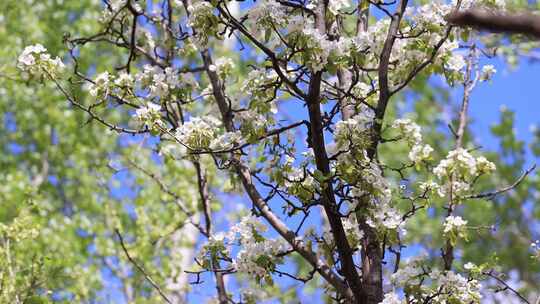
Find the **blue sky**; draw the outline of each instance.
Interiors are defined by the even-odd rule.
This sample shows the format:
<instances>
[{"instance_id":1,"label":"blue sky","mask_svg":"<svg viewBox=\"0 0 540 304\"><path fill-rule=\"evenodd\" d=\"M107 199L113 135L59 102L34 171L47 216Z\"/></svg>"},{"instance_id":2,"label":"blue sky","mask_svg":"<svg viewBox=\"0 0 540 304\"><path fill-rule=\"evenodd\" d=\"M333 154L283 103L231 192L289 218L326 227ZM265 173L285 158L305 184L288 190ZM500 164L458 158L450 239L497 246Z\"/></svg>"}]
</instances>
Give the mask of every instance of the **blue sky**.
<instances>
[{"instance_id":1,"label":"blue sky","mask_svg":"<svg viewBox=\"0 0 540 304\"><path fill-rule=\"evenodd\" d=\"M527 60L523 59L520 65L512 71L498 59L493 59L488 61L495 65L498 71L494 76L491 83L480 83L478 87L474 90L471 96L471 114L474 119L473 127L474 131L478 136L478 141L487 148L496 149L498 144L493 138L489 130L490 125L498 120L500 115L500 108L505 107L516 112L516 130L518 138L528 142L532 139L532 134L530 130L531 126L540 122L540 93L536 86L540 84L540 64L528 62Z\"/></svg>"}]
</instances>

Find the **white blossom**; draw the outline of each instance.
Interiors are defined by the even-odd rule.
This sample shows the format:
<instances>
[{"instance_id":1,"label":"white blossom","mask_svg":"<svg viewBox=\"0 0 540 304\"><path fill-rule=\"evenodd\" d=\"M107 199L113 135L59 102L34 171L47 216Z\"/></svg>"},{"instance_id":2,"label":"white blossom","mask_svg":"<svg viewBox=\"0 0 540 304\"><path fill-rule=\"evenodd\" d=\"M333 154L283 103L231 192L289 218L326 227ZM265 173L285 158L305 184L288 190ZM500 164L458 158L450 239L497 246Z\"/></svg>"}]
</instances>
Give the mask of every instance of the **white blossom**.
<instances>
[{"instance_id":1,"label":"white blossom","mask_svg":"<svg viewBox=\"0 0 540 304\"><path fill-rule=\"evenodd\" d=\"M287 13L282 5L280 5L277 1L269 0L261 0L251 7L248 13L248 18L250 29L252 33L257 34L266 33L267 30L271 30L275 27L281 27L285 25L287 20Z\"/></svg>"},{"instance_id":2,"label":"white blossom","mask_svg":"<svg viewBox=\"0 0 540 304\"><path fill-rule=\"evenodd\" d=\"M453 54L448 60L445 66L446 66L446 68L452 71L456 71L456 72L461 70L465 67L466 63L465 60L462 55L458 54Z\"/></svg>"},{"instance_id":3,"label":"white blossom","mask_svg":"<svg viewBox=\"0 0 540 304\"><path fill-rule=\"evenodd\" d=\"M350 0L329 0L328 8L332 14L337 15L339 14L339 11L350 6L351 5Z\"/></svg>"},{"instance_id":4,"label":"white blossom","mask_svg":"<svg viewBox=\"0 0 540 304\"><path fill-rule=\"evenodd\" d=\"M468 279L451 271L442 272L438 271L433 271L429 274L431 279L438 283L439 288L442 292L434 300L438 303L447 303L449 297L458 303L478 303L482 297L480 291L481 284L476 279Z\"/></svg>"},{"instance_id":5,"label":"white blossom","mask_svg":"<svg viewBox=\"0 0 540 304\"><path fill-rule=\"evenodd\" d=\"M482 67L480 78L481 81L486 81L490 80L497 71L493 65L486 65Z\"/></svg>"},{"instance_id":6,"label":"white blossom","mask_svg":"<svg viewBox=\"0 0 540 304\"><path fill-rule=\"evenodd\" d=\"M176 136L180 141L191 149L205 149L209 148L210 144L215 138L217 134L218 126L220 123L218 120L211 116L206 116L202 118L197 117L193 117L177 129Z\"/></svg>"},{"instance_id":7,"label":"white blossom","mask_svg":"<svg viewBox=\"0 0 540 304\"><path fill-rule=\"evenodd\" d=\"M212 67L213 66L216 72L223 78L224 78L231 74L232 70L235 68L235 64L233 60L229 57L221 57L217 59L216 58L215 64L210 67Z\"/></svg>"},{"instance_id":8,"label":"white blossom","mask_svg":"<svg viewBox=\"0 0 540 304\"><path fill-rule=\"evenodd\" d=\"M425 272L423 268L424 258L423 256L419 256L406 262L404 266L400 267L398 271L391 275L391 280L394 286L402 287L419 285L422 281L423 275Z\"/></svg>"},{"instance_id":9,"label":"white blossom","mask_svg":"<svg viewBox=\"0 0 540 304\"><path fill-rule=\"evenodd\" d=\"M466 173L472 176L476 175L477 171L476 163L476 159L466 150L462 148L458 148L458 149L450 151L445 159L440 162L434 169L433 172L437 177L442 178L449 175L454 172Z\"/></svg>"},{"instance_id":10,"label":"white blossom","mask_svg":"<svg viewBox=\"0 0 540 304\"><path fill-rule=\"evenodd\" d=\"M469 270L471 270L475 268L477 266L474 263L470 262L467 263L463 265L464 269Z\"/></svg>"},{"instance_id":11,"label":"white blossom","mask_svg":"<svg viewBox=\"0 0 540 304\"><path fill-rule=\"evenodd\" d=\"M119 74L114 83L115 83L115 85L123 87L129 87L133 86L134 82L134 79L132 75L125 72L123 72Z\"/></svg>"},{"instance_id":12,"label":"white blossom","mask_svg":"<svg viewBox=\"0 0 540 304\"><path fill-rule=\"evenodd\" d=\"M439 178L447 177L455 173L463 177L475 177L481 174L487 174L493 172L496 168L494 164L482 156L476 158L473 156L466 150L462 148L458 148L458 149L450 151L445 159L441 160L439 164L434 168L433 173Z\"/></svg>"},{"instance_id":13,"label":"white blossom","mask_svg":"<svg viewBox=\"0 0 540 304\"><path fill-rule=\"evenodd\" d=\"M242 139L242 136L240 131L236 131L234 132L227 132L217 137L213 140L211 142L209 146L210 149L215 150L227 150L232 149L235 145L240 143Z\"/></svg>"},{"instance_id":14,"label":"white blossom","mask_svg":"<svg viewBox=\"0 0 540 304\"><path fill-rule=\"evenodd\" d=\"M425 160L430 158L431 152L433 152L433 148L429 145L427 144L425 145L414 145L408 155L410 160L416 163L421 162L419 161Z\"/></svg>"},{"instance_id":15,"label":"white blossom","mask_svg":"<svg viewBox=\"0 0 540 304\"><path fill-rule=\"evenodd\" d=\"M36 76L46 75L52 77L56 77L64 69L64 65L62 61L57 57L53 59L50 54L47 53L47 49L40 44L34 44L36 45L27 46L20 55L18 59L17 67L21 70L30 74Z\"/></svg>"},{"instance_id":16,"label":"white blossom","mask_svg":"<svg viewBox=\"0 0 540 304\"><path fill-rule=\"evenodd\" d=\"M90 85L89 90L90 95L99 98L104 98L108 96L110 89L110 80L111 76L108 72L104 72L99 74L98 74L94 80L94 81L95 82Z\"/></svg>"},{"instance_id":17,"label":"white blossom","mask_svg":"<svg viewBox=\"0 0 540 304\"><path fill-rule=\"evenodd\" d=\"M208 38L211 36L215 36L218 30L218 21L217 17L213 13L214 8L210 2L204 1L197 1L188 6L187 9L189 16L187 26L191 27L196 30L196 35L193 41L198 47L205 47L208 42Z\"/></svg>"},{"instance_id":18,"label":"white blossom","mask_svg":"<svg viewBox=\"0 0 540 304\"><path fill-rule=\"evenodd\" d=\"M496 170L496 168L495 164L487 160L485 157L481 156L476 159L476 169L478 173L490 173Z\"/></svg>"},{"instance_id":19,"label":"white blossom","mask_svg":"<svg viewBox=\"0 0 540 304\"><path fill-rule=\"evenodd\" d=\"M445 218L444 227L444 233L448 233L454 230L458 230L463 227L467 224L467 221L463 220L460 216L449 216Z\"/></svg>"},{"instance_id":20,"label":"white blossom","mask_svg":"<svg viewBox=\"0 0 540 304\"><path fill-rule=\"evenodd\" d=\"M327 63L331 52L334 48L334 43L328 40L325 33L321 33L318 29L311 27L305 27L302 32L303 39L304 43L303 47L305 48L305 54L309 56L309 60L305 63L315 72L323 70Z\"/></svg>"},{"instance_id":21,"label":"white blossom","mask_svg":"<svg viewBox=\"0 0 540 304\"><path fill-rule=\"evenodd\" d=\"M351 246L355 247L359 249L361 248L361 241L364 237L364 233L361 229L360 231L358 223L352 216L348 216L350 217L342 218L342 221L343 227L351 245Z\"/></svg>"},{"instance_id":22,"label":"white blossom","mask_svg":"<svg viewBox=\"0 0 540 304\"><path fill-rule=\"evenodd\" d=\"M412 144L420 143L422 140L421 130L419 126L410 119L397 119L392 123L392 128L397 129L404 138Z\"/></svg>"},{"instance_id":23,"label":"white blossom","mask_svg":"<svg viewBox=\"0 0 540 304\"><path fill-rule=\"evenodd\" d=\"M428 181L430 182L421 182L418 187L422 194L426 192L431 192L436 194L440 197L444 197L446 194L443 187L440 186L440 185L433 181Z\"/></svg>"},{"instance_id":24,"label":"white blossom","mask_svg":"<svg viewBox=\"0 0 540 304\"><path fill-rule=\"evenodd\" d=\"M347 120L343 120L336 123L334 135L338 150L348 150L351 144L353 144L360 148L366 147L369 143L370 140L369 135L372 129L371 127L373 123L375 116L374 112L368 109L367 109Z\"/></svg>"},{"instance_id":25,"label":"white blossom","mask_svg":"<svg viewBox=\"0 0 540 304\"><path fill-rule=\"evenodd\" d=\"M153 128L154 124L158 122L161 116L160 112L161 108L161 106L157 104L150 102L149 101L146 105L136 110L135 114L135 118L142 123L148 126Z\"/></svg>"},{"instance_id":26,"label":"white blossom","mask_svg":"<svg viewBox=\"0 0 540 304\"><path fill-rule=\"evenodd\" d=\"M389 292L391 293L386 293L382 302L379 303L381 304L399 304L403 303L399 298L397 294L393 292Z\"/></svg>"}]
</instances>

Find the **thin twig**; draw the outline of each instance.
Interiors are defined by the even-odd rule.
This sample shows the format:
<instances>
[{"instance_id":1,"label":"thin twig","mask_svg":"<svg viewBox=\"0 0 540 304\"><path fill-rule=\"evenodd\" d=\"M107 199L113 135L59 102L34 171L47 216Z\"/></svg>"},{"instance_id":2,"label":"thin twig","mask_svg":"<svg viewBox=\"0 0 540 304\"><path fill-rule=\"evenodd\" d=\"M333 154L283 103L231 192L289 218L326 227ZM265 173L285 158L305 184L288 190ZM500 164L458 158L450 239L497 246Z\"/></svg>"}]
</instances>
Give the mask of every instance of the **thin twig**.
<instances>
[{"instance_id":1,"label":"thin twig","mask_svg":"<svg viewBox=\"0 0 540 304\"><path fill-rule=\"evenodd\" d=\"M115 232L119 239L120 243L121 246L126 256L131 263L142 273L144 277L157 291L160 295L167 303L172 304L172 303L157 284L144 269L144 268L137 263L131 256L128 251L125 245L124 240L121 234L118 230L119 229L115 229Z\"/></svg>"},{"instance_id":2,"label":"thin twig","mask_svg":"<svg viewBox=\"0 0 540 304\"><path fill-rule=\"evenodd\" d=\"M494 191L477 194L472 195L464 197L463 199L472 199L487 198L491 198L495 197L495 196L509 191L517 187L531 172L535 170L536 166L536 164L534 164L521 175L515 182L508 186Z\"/></svg>"},{"instance_id":3,"label":"thin twig","mask_svg":"<svg viewBox=\"0 0 540 304\"><path fill-rule=\"evenodd\" d=\"M508 285L500 276L496 274L494 270L490 270L488 271L484 271L483 274L494 279L499 283L503 285L503 288L499 291L508 290L509 290L522 300L525 303L530 304L530 302L522 295L516 290Z\"/></svg>"}]
</instances>

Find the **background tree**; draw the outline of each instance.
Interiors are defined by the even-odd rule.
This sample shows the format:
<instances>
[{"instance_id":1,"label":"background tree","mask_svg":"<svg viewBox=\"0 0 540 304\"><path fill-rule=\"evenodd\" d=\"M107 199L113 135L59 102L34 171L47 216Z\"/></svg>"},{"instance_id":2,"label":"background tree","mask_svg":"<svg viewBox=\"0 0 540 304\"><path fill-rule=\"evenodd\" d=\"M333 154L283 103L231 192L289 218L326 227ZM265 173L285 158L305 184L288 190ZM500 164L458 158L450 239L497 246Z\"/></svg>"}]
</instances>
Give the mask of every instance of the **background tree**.
<instances>
[{"instance_id":1,"label":"background tree","mask_svg":"<svg viewBox=\"0 0 540 304\"><path fill-rule=\"evenodd\" d=\"M26 99L36 93L14 76L4 81L20 107L5 110L6 165L21 182L9 181L3 201L15 206L6 209L2 254L6 255L6 298L22 301L36 293L57 301L93 301L103 297L103 278L119 280L125 302L178 302L185 298L186 270L196 284L215 285L218 302L258 302L267 297L287 302L308 288L326 296L328 301L371 303L399 303L400 291L423 303L480 302L480 293L490 296L489 285L505 288L514 297L535 297L534 285L538 284L538 264L531 259L530 242L536 237L524 219L534 222L533 209L520 208L525 202L534 200L534 180L526 178L524 145L511 133L512 113L503 111L501 124L492 129L502 142L503 150L481 156L467 127L470 90L493 74L492 66L479 66L479 57L498 46L508 54L523 52L520 43L510 46L500 37L480 37L469 30L458 30L445 23L444 16L456 8L468 8L472 2L445 4L435 2L419 6L403 1L396 4L338 1L301 2L265 1L240 7L232 2L129 1L32 6L59 14L44 28L51 29L50 43L38 35L22 45L44 43L26 48L17 60L23 79L44 80L43 96L38 104ZM500 274L516 269L525 284L519 292L509 289ZM54 57L60 53L58 23L67 19L81 22L62 31L67 51L61 60ZM455 121L448 127L435 113L448 108L455 109ZM464 94L459 103L445 95L448 85L462 87ZM428 254L406 261L407 248L424 248ZM14 28L23 29L33 22L11 16L7 19ZM54 272L14 271L31 265L59 270ZM34 241L19 242L15 261L11 253L14 236ZM446 83L434 88L431 75L442 74ZM25 3L7 3L10 13L17 14ZM500 2L482 1L481 5L501 9ZM17 289L17 280L25 280L30 287ZM34 262L33 252L48 262ZM13 62L7 62L8 71L15 75ZM498 255L486 259L485 248ZM34 276L42 278L39 285L32 285ZM35 112L22 117L30 105ZM69 103L60 106L58 94ZM192 264L195 246L200 253ZM482 290L476 281L486 280ZM19 36L29 38L36 30ZM247 202L236 194L247 194ZM101 17L92 14L102 8Z\"/></svg>"}]
</instances>

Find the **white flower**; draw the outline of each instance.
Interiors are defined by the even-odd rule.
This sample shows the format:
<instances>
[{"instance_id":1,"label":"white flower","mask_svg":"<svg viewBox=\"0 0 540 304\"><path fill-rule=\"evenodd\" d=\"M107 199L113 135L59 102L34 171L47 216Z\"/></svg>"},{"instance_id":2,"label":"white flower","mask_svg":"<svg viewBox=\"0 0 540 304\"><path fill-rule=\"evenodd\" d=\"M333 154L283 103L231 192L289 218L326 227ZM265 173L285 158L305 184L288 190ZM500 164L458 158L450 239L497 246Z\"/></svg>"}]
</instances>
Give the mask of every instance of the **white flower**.
<instances>
[{"instance_id":1,"label":"white flower","mask_svg":"<svg viewBox=\"0 0 540 304\"><path fill-rule=\"evenodd\" d=\"M241 90L248 95L250 99L249 106L250 110L262 114L275 113L277 110L275 102L270 98L274 96L274 91L278 78L277 74L274 70L266 71L257 69L249 72L248 76L242 85ZM223 67L228 71L235 67L231 59L231 62L227 62Z\"/></svg>"},{"instance_id":2,"label":"white flower","mask_svg":"<svg viewBox=\"0 0 540 304\"><path fill-rule=\"evenodd\" d=\"M218 21L217 17L213 13L214 8L210 2L204 1L198 1L193 3L187 7L187 11L189 12L189 16L187 26L191 27L197 30L195 39L192 41L199 47L204 47L208 42L208 36L214 36L218 30Z\"/></svg>"},{"instance_id":3,"label":"white flower","mask_svg":"<svg viewBox=\"0 0 540 304\"><path fill-rule=\"evenodd\" d=\"M487 160L485 157L481 156L476 159L476 170L480 173L490 173L496 170L496 168L495 164Z\"/></svg>"},{"instance_id":4,"label":"white flower","mask_svg":"<svg viewBox=\"0 0 540 304\"><path fill-rule=\"evenodd\" d=\"M421 6L417 8L415 13L411 11L406 12L411 14L414 21L418 24L424 27L429 28L431 27L445 24L444 16L450 12L450 6L446 5L442 5L438 2L433 1L429 3Z\"/></svg>"},{"instance_id":5,"label":"white flower","mask_svg":"<svg viewBox=\"0 0 540 304\"><path fill-rule=\"evenodd\" d=\"M109 92L110 82L110 75L107 71L102 73L98 74L95 79L93 84L90 85L89 90L90 95L99 98L103 98L107 96Z\"/></svg>"},{"instance_id":6,"label":"white flower","mask_svg":"<svg viewBox=\"0 0 540 304\"><path fill-rule=\"evenodd\" d=\"M444 197L445 196L445 192L443 188L438 184L436 182L430 181L428 182L424 182L420 183L418 187L422 194L426 192L430 192L435 193L440 197Z\"/></svg>"},{"instance_id":7,"label":"white flower","mask_svg":"<svg viewBox=\"0 0 540 304\"><path fill-rule=\"evenodd\" d=\"M462 195L467 193L470 189L470 187L469 183L457 180L456 180L452 182L452 193L457 196L462 196Z\"/></svg>"},{"instance_id":8,"label":"white flower","mask_svg":"<svg viewBox=\"0 0 540 304\"><path fill-rule=\"evenodd\" d=\"M419 285L422 281L424 270L422 266L425 261L423 256L420 256L406 262L398 271L391 275L391 279L392 283L396 286L402 287Z\"/></svg>"},{"instance_id":9,"label":"white flower","mask_svg":"<svg viewBox=\"0 0 540 304\"><path fill-rule=\"evenodd\" d=\"M416 290L416 292L410 295L406 302L409 303L423 303L424 299L429 298L433 300L433 303L480 303L481 296L480 291L481 286L477 280L464 277L451 271L441 271L437 269L429 269L423 257L418 257L406 263L395 273L391 277L391 281L395 288ZM382 303L400 303L396 295L389 294Z\"/></svg>"},{"instance_id":10,"label":"white flower","mask_svg":"<svg viewBox=\"0 0 540 304\"><path fill-rule=\"evenodd\" d=\"M178 76L177 71L169 67L163 70L157 66L145 65L142 72L137 74L135 78L139 86L143 89L148 89L149 93L149 97L156 97L161 98L164 96L168 95L170 91L180 86L180 81Z\"/></svg>"},{"instance_id":11,"label":"white flower","mask_svg":"<svg viewBox=\"0 0 540 304\"><path fill-rule=\"evenodd\" d=\"M188 122L184 123L176 132L176 136L181 142L187 146L192 149L204 149L209 148L211 142L215 139L218 126L220 124L218 120L211 116L207 116L202 118L196 117L191 118Z\"/></svg>"},{"instance_id":12,"label":"white flower","mask_svg":"<svg viewBox=\"0 0 540 304\"><path fill-rule=\"evenodd\" d=\"M445 159L440 162L434 169L433 172L437 177L442 178L448 176L454 172L458 172L466 173L472 176L475 176L477 172L476 159L466 150L462 148L458 148L458 149L450 151Z\"/></svg>"},{"instance_id":13,"label":"white flower","mask_svg":"<svg viewBox=\"0 0 540 304\"><path fill-rule=\"evenodd\" d=\"M235 144L239 144L242 139L242 136L240 131L236 131L234 132L227 132L219 136L213 140L211 142L209 146L210 149L215 150L228 150L233 148Z\"/></svg>"},{"instance_id":14,"label":"white flower","mask_svg":"<svg viewBox=\"0 0 540 304\"><path fill-rule=\"evenodd\" d=\"M445 218L444 228L444 232L445 234L450 232L454 230L458 230L463 227L467 224L467 221L463 220L460 216L449 216Z\"/></svg>"},{"instance_id":15,"label":"white flower","mask_svg":"<svg viewBox=\"0 0 540 304\"><path fill-rule=\"evenodd\" d=\"M483 65L482 72L480 78L481 81L486 81L491 80L492 77L497 71L493 65L485 65L484 67Z\"/></svg>"},{"instance_id":16,"label":"white flower","mask_svg":"<svg viewBox=\"0 0 540 304\"><path fill-rule=\"evenodd\" d=\"M257 35L266 32L267 29L272 29L272 27L280 27L285 26L287 18L287 13L283 6L276 1L272 0L261 0L251 7L248 13L248 25L252 33Z\"/></svg>"},{"instance_id":17,"label":"white flower","mask_svg":"<svg viewBox=\"0 0 540 304\"><path fill-rule=\"evenodd\" d=\"M22 54L20 55L20 59L21 57L23 58L26 56L33 54L39 54L47 52L47 50L43 45L39 44L35 44L35 45L28 46L24 49Z\"/></svg>"},{"instance_id":18,"label":"white flower","mask_svg":"<svg viewBox=\"0 0 540 304\"><path fill-rule=\"evenodd\" d=\"M437 292L434 289L433 293L440 293L435 299L435 303L449 303L449 297L458 303L479 303L481 298L480 289L481 285L476 279L469 279L462 276L451 271L442 272L438 271L433 271L430 274L431 279L436 282L439 287Z\"/></svg>"},{"instance_id":19,"label":"white flower","mask_svg":"<svg viewBox=\"0 0 540 304\"><path fill-rule=\"evenodd\" d=\"M25 48L21 54L18 59L19 66L20 68L24 68L27 66L31 66L35 64L36 60L34 54L39 54L43 53L47 51L41 44L35 44L37 45L28 46Z\"/></svg>"},{"instance_id":20,"label":"white flower","mask_svg":"<svg viewBox=\"0 0 540 304\"><path fill-rule=\"evenodd\" d=\"M226 234L222 232L220 232L215 234L210 237L210 240L214 242L223 242L225 240Z\"/></svg>"},{"instance_id":21,"label":"white flower","mask_svg":"<svg viewBox=\"0 0 540 304\"><path fill-rule=\"evenodd\" d=\"M326 34L322 33L317 29L312 27L304 27L302 34L305 39L301 40L304 42L304 55L307 55L309 58L306 62L314 72L322 71L327 64L331 51L335 49L335 43L327 39Z\"/></svg>"},{"instance_id":22,"label":"white flower","mask_svg":"<svg viewBox=\"0 0 540 304\"><path fill-rule=\"evenodd\" d=\"M223 78L227 76L231 73L232 69L234 69L235 65L234 61L229 57L221 57L217 59L216 58L215 64L210 66L209 68L210 68L214 67L214 71L215 71Z\"/></svg>"},{"instance_id":23,"label":"white flower","mask_svg":"<svg viewBox=\"0 0 540 304\"><path fill-rule=\"evenodd\" d=\"M356 147L361 148L366 147L370 141L369 135L372 129L371 129L375 116L373 111L367 109L347 120L339 121L335 126L335 130L334 135L338 150L348 150L350 144L354 144Z\"/></svg>"},{"instance_id":24,"label":"white flower","mask_svg":"<svg viewBox=\"0 0 540 304\"><path fill-rule=\"evenodd\" d=\"M469 262L464 265L464 269L469 270L471 270L477 266L473 263Z\"/></svg>"},{"instance_id":25,"label":"white flower","mask_svg":"<svg viewBox=\"0 0 540 304\"><path fill-rule=\"evenodd\" d=\"M430 145L426 144L427 145L414 145L410 152L409 153L409 159L414 162L417 163L423 160L429 159L432 151L433 153L433 149Z\"/></svg>"},{"instance_id":26,"label":"white flower","mask_svg":"<svg viewBox=\"0 0 540 304\"><path fill-rule=\"evenodd\" d=\"M50 54L48 54L46 48L39 44L34 44L36 45L27 46L18 58L17 67L21 70L35 76L45 75L53 77L57 76L65 67L62 61L57 57L52 59Z\"/></svg>"},{"instance_id":27,"label":"white flower","mask_svg":"<svg viewBox=\"0 0 540 304\"><path fill-rule=\"evenodd\" d=\"M258 136L263 133L269 123L268 119L264 116L254 111L248 110L247 111L243 111L237 114L237 116L241 122L241 128L242 132L248 133L253 135Z\"/></svg>"},{"instance_id":28,"label":"white flower","mask_svg":"<svg viewBox=\"0 0 540 304\"><path fill-rule=\"evenodd\" d=\"M132 75L125 72L123 72L119 74L117 79L114 81L115 85L123 87L131 87L133 84L134 80Z\"/></svg>"},{"instance_id":29,"label":"white flower","mask_svg":"<svg viewBox=\"0 0 540 304\"><path fill-rule=\"evenodd\" d=\"M232 265L237 271L249 274L258 279L264 278L268 276L269 272L273 271L276 264L280 263L280 258L275 256L287 250L289 246L281 239L274 240L264 238L261 234L267 230L267 226L263 224L254 216L246 216L241 219L240 222L233 226L227 234L216 234L205 247L210 248L212 242L222 245L229 244L240 243L241 249L233 260ZM227 248L227 252L232 251Z\"/></svg>"},{"instance_id":30,"label":"white flower","mask_svg":"<svg viewBox=\"0 0 540 304\"><path fill-rule=\"evenodd\" d=\"M236 270L240 272L249 274L257 278L262 278L266 276L268 272L273 270L277 254L285 251L287 247L282 239L258 241L252 240L242 242L242 250L238 252L235 262Z\"/></svg>"},{"instance_id":31,"label":"white flower","mask_svg":"<svg viewBox=\"0 0 540 304\"><path fill-rule=\"evenodd\" d=\"M342 224L348 239L349 239L351 246L359 248L361 247L361 240L362 240L364 236L364 232L363 231L359 229L359 226L356 220L350 216L346 218L342 218Z\"/></svg>"},{"instance_id":32,"label":"white flower","mask_svg":"<svg viewBox=\"0 0 540 304\"><path fill-rule=\"evenodd\" d=\"M421 129L418 125L409 119L397 119L392 123L392 128L397 129L404 138L411 144L416 144L422 141Z\"/></svg>"},{"instance_id":33,"label":"white flower","mask_svg":"<svg viewBox=\"0 0 540 304\"><path fill-rule=\"evenodd\" d=\"M466 150L461 148L449 152L445 160L444 158L434 169L433 172L439 179L448 176L454 173L458 173L463 176L468 176L475 177L481 174L485 174L493 172L496 168L494 164L482 156L475 158Z\"/></svg>"},{"instance_id":34,"label":"white flower","mask_svg":"<svg viewBox=\"0 0 540 304\"><path fill-rule=\"evenodd\" d=\"M148 126L153 128L154 124L158 122L161 116L160 114L161 106L157 104L150 102L149 101L146 105L136 110L135 114L135 118L142 123Z\"/></svg>"},{"instance_id":35,"label":"white flower","mask_svg":"<svg viewBox=\"0 0 540 304\"><path fill-rule=\"evenodd\" d=\"M393 292L389 292L391 293L386 293L382 302L379 303L381 304L401 304L402 302L399 298L397 294Z\"/></svg>"},{"instance_id":36,"label":"white flower","mask_svg":"<svg viewBox=\"0 0 540 304\"><path fill-rule=\"evenodd\" d=\"M328 7L332 14L337 15L339 14L339 10L349 7L351 5L350 0L329 0Z\"/></svg>"},{"instance_id":37,"label":"white flower","mask_svg":"<svg viewBox=\"0 0 540 304\"><path fill-rule=\"evenodd\" d=\"M399 228L403 223L401 214L394 208L386 204L380 204L375 207L373 211L372 217L367 220L367 224L374 228L376 228L379 224L387 229L395 229Z\"/></svg>"},{"instance_id":38,"label":"white flower","mask_svg":"<svg viewBox=\"0 0 540 304\"><path fill-rule=\"evenodd\" d=\"M447 69L454 71L459 71L465 67L466 63L462 55L458 54L453 54L448 60L445 65Z\"/></svg>"}]
</instances>

